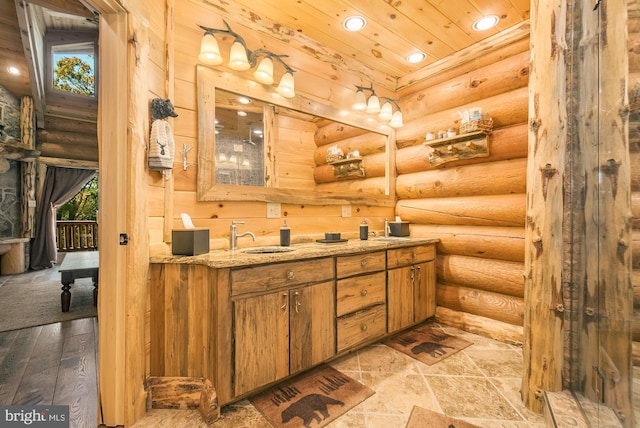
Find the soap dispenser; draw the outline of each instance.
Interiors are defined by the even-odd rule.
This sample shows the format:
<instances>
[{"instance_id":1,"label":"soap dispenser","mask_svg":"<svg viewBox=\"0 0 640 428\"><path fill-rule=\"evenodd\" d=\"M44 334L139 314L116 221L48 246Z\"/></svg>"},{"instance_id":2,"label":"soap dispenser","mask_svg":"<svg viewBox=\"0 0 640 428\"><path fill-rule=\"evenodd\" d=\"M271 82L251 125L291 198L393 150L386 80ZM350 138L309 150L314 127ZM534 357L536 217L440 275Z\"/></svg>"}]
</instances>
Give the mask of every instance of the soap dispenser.
<instances>
[{"instance_id":1,"label":"soap dispenser","mask_svg":"<svg viewBox=\"0 0 640 428\"><path fill-rule=\"evenodd\" d=\"M290 244L290 229L287 225L285 220L283 225L280 229L280 245L283 246L289 246Z\"/></svg>"},{"instance_id":2,"label":"soap dispenser","mask_svg":"<svg viewBox=\"0 0 640 428\"><path fill-rule=\"evenodd\" d=\"M360 225L360 240L367 240L368 238L368 225L365 218Z\"/></svg>"}]
</instances>

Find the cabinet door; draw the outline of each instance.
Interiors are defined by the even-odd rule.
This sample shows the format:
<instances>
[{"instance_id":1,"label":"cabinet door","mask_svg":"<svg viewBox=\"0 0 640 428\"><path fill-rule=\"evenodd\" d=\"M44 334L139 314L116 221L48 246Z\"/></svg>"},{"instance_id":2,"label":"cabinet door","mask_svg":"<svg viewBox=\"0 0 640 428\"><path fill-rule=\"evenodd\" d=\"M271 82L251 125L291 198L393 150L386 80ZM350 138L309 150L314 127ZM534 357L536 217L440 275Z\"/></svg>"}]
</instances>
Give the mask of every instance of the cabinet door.
<instances>
[{"instance_id":1,"label":"cabinet door","mask_svg":"<svg viewBox=\"0 0 640 428\"><path fill-rule=\"evenodd\" d=\"M335 302L334 281L324 282L324 283L292 289L290 293L290 372L294 373L305 369L330 358L335 354Z\"/></svg>"},{"instance_id":2,"label":"cabinet door","mask_svg":"<svg viewBox=\"0 0 640 428\"><path fill-rule=\"evenodd\" d=\"M414 324L414 291L413 286L415 271L412 265L402 268L390 269L388 272L387 294L388 316L388 333L392 333Z\"/></svg>"},{"instance_id":3,"label":"cabinet door","mask_svg":"<svg viewBox=\"0 0 640 428\"><path fill-rule=\"evenodd\" d=\"M419 323L434 315L436 307L435 290L435 263L432 261L411 266L415 268L414 281L414 323Z\"/></svg>"},{"instance_id":4,"label":"cabinet door","mask_svg":"<svg viewBox=\"0 0 640 428\"><path fill-rule=\"evenodd\" d=\"M289 375L289 292L283 291L235 300L234 305L235 368L235 397Z\"/></svg>"}]
</instances>

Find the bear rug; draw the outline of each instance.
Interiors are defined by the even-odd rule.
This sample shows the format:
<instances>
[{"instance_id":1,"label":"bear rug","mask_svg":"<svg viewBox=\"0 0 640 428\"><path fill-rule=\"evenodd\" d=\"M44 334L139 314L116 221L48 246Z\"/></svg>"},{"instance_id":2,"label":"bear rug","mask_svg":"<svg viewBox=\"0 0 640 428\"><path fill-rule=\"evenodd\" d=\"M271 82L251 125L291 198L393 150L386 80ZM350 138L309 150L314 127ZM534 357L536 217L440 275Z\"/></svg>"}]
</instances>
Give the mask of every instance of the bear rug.
<instances>
[{"instance_id":1,"label":"bear rug","mask_svg":"<svg viewBox=\"0 0 640 428\"><path fill-rule=\"evenodd\" d=\"M374 394L373 390L328 365L324 364L314 369L295 377L257 395L250 399L251 403L258 409L275 428L293 427L323 427Z\"/></svg>"},{"instance_id":2,"label":"bear rug","mask_svg":"<svg viewBox=\"0 0 640 428\"><path fill-rule=\"evenodd\" d=\"M437 329L431 327L427 325L412 329L383 341L384 344L390 347L408 355L428 365L432 365L472 344L472 343L458 337L449 335Z\"/></svg>"},{"instance_id":3,"label":"bear rug","mask_svg":"<svg viewBox=\"0 0 640 428\"><path fill-rule=\"evenodd\" d=\"M478 426L464 421L452 418L446 415L428 410L418 406L414 406L410 415L409 419L405 428L422 428L426 427L435 428L479 428Z\"/></svg>"}]
</instances>

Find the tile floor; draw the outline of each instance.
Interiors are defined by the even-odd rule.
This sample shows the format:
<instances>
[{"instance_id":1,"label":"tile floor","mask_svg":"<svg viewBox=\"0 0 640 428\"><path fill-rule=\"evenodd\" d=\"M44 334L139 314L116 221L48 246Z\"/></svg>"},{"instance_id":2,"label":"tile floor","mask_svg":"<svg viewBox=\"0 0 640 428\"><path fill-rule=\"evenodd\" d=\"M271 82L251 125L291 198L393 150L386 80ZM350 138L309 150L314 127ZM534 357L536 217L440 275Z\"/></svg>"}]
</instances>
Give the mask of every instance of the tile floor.
<instances>
[{"instance_id":1,"label":"tile floor","mask_svg":"<svg viewBox=\"0 0 640 428\"><path fill-rule=\"evenodd\" d=\"M446 326L440 326L446 333L458 336L474 344L434 365L429 366L382 344L374 344L332 362L332 366L375 390L375 394L330 424L330 428L352 427L356 428L400 428L405 426L414 405L449 415L488 428L509 428L532 427L541 428L545 426L543 416L528 411L521 402L519 396L522 366L522 351L519 347L486 338ZM213 427L223 428L266 428L271 426L247 400L222 408L222 416ZM197 411L153 410L133 426L137 428L158 427L206 427Z\"/></svg>"}]
</instances>

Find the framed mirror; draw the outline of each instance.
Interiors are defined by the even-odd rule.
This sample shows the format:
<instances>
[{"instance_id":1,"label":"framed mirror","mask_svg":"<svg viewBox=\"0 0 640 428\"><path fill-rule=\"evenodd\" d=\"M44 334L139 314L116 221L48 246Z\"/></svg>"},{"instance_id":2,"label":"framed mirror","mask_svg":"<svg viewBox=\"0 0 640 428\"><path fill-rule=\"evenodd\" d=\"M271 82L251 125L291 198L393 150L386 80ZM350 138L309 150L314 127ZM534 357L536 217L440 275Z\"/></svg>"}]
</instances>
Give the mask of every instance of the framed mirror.
<instances>
[{"instance_id":1,"label":"framed mirror","mask_svg":"<svg viewBox=\"0 0 640 428\"><path fill-rule=\"evenodd\" d=\"M392 185L394 154L393 146L394 132L392 128L383 128L366 116L355 112L345 112L298 95L291 99L285 99L263 85L229 73L197 65L197 80L198 125L199 129L197 195L199 201L256 201L323 205L336 204L357 204L381 206L393 206L395 202ZM355 129L371 148L361 157L375 164L370 173L376 178L369 177L364 173L358 178L332 177L337 166L325 163L322 143L313 142L324 129L345 129Z\"/></svg>"}]
</instances>

